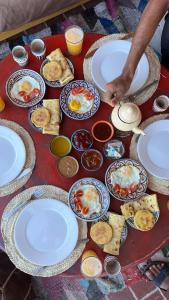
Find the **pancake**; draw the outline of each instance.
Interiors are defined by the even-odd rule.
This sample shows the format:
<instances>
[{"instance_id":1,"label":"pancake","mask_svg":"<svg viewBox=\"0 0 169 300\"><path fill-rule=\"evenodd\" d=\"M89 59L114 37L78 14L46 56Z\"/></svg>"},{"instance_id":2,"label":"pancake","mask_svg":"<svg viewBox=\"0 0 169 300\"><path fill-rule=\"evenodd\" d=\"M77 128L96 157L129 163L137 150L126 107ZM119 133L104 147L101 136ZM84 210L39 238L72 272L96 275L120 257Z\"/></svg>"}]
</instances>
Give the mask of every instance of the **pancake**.
<instances>
[{"instance_id":1,"label":"pancake","mask_svg":"<svg viewBox=\"0 0 169 300\"><path fill-rule=\"evenodd\" d=\"M60 79L62 75L63 71L62 73L62 68L60 63L56 61L52 61L47 63L46 63L43 68L43 75L45 78L46 79L50 81L55 81Z\"/></svg>"},{"instance_id":2,"label":"pancake","mask_svg":"<svg viewBox=\"0 0 169 300\"><path fill-rule=\"evenodd\" d=\"M108 243L112 238L113 233L112 228L110 225L105 222L101 221L100 221L91 226L90 233L91 239L97 244L102 245Z\"/></svg>"},{"instance_id":3,"label":"pancake","mask_svg":"<svg viewBox=\"0 0 169 300\"><path fill-rule=\"evenodd\" d=\"M50 115L49 111L45 108L44 107L40 107L38 108L32 112L31 119L32 122L36 127L41 128L42 128L48 124L50 120Z\"/></svg>"}]
</instances>

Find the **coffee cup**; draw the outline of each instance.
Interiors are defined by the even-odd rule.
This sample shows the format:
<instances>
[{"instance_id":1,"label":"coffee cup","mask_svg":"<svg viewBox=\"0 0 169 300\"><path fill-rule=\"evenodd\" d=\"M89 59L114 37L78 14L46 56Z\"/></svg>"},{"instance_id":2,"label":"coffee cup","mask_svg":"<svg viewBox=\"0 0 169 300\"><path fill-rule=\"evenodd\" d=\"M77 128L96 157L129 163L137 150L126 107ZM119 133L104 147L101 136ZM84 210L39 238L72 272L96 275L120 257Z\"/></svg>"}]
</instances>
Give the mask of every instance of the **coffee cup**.
<instances>
[{"instance_id":1,"label":"coffee cup","mask_svg":"<svg viewBox=\"0 0 169 300\"><path fill-rule=\"evenodd\" d=\"M153 104L153 108L152 108L154 112L162 112L166 110L169 106L169 98L165 95L161 95L155 99Z\"/></svg>"},{"instance_id":2,"label":"coffee cup","mask_svg":"<svg viewBox=\"0 0 169 300\"><path fill-rule=\"evenodd\" d=\"M108 256L108 254L105 258L104 263L104 269L107 274L110 275L114 276L119 274L121 271L121 266L119 262L115 256Z\"/></svg>"},{"instance_id":3,"label":"coffee cup","mask_svg":"<svg viewBox=\"0 0 169 300\"><path fill-rule=\"evenodd\" d=\"M38 39L34 39L31 43L31 50L32 54L38 58L39 59L44 59L46 51L46 47L44 42L42 41L44 40Z\"/></svg>"},{"instance_id":4,"label":"coffee cup","mask_svg":"<svg viewBox=\"0 0 169 300\"><path fill-rule=\"evenodd\" d=\"M28 61L28 53L24 47L22 46L15 46L12 50L12 54L14 61L16 61L21 67L25 67L27 65Z\"/></svg>"}]
</instances>

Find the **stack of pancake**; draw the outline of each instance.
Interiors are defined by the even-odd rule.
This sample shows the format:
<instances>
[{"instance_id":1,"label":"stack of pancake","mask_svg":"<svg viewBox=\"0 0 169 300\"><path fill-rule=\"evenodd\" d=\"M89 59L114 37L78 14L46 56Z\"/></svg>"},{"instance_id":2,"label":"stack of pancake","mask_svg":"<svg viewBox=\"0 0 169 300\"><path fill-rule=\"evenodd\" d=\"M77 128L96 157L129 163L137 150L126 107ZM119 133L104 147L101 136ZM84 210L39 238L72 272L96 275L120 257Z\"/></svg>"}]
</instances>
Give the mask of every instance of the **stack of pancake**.
<instances>
[{"instance_id":1,"label":"stack of pancake","mask_svg":"<svg viewBox=\"0 0 169 300\"><path fill-rule=\"evenodd\" d=\"M39 107L32 112L31 119L32 123L37 127L42 129L43 134L59 135L60 119L60 108L59 99L46 99L44 100L43 101L43 106L41 107Z\"/></svg>"}]
</instances>

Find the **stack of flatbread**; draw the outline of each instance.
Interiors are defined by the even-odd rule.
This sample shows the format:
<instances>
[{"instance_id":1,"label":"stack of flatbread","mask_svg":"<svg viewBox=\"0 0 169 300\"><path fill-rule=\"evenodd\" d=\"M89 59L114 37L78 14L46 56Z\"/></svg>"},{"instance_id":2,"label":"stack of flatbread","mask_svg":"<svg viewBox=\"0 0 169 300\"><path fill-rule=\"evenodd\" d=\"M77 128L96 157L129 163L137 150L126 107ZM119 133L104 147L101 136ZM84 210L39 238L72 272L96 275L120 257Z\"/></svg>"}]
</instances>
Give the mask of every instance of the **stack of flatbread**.
<instances>
[{"instance_id":1,"label":"stack of flatbread","mask_svg":"<svg viewBox=\"0 0 169 300\"><path fill-rule=\"evenodd\" d=\"M154 195L146 195L142 197L138 200L133 201L125 203L126 204L121 205L121 208L120 206L123 216L127 219L135 216L136 212L140 210L147 210L153 213L154 212L158 212L159 210L159 208L156 194L152 194Z\"/></svg>"},{"instance_id":2,"label":"stack of flatbread","mask_svg":"<svg viewBox=\"0 0 169 300\"><path fill-rule=\"evenodd\" d=\"M124 216L119 215L115 213L109 213L109 220L108 222L112 228L113 232L113 234L112 238L110 242L104 245L104 249L103 247L104 252L114 255L119 255L120 246L121 242L121 237L123 229L125 223L125 219Z\"/></svg>"},{"instance_id":3,"label":"stack of flatbread","mask_svg":"<svg viewBox=\"0 0 169 300\"><path fill-rule=\"evenodd\" d=\"M37 127L42 128L43 135L44 134L59 135L60 119L60 106L59 99L44 99L43 102L43 106L38 108L35 110L33 112L31 116L31 120L33 124Z\"/></svg>"},{"instance_id":4,"label":"stack of flatbread","mask_svg":"<svg viewBox=\"0 0 169 300\"><path fill-rule=\"evenodd\" d=\"M47 57L47 58L49 62L44 65L43 70L43 77L50 81L54 81L59 80L61 86L62 86L74 79L74 77L73 73L72 73L66 58L64 56L59 48L50 53Z\"/></svg>"}]
</instances>

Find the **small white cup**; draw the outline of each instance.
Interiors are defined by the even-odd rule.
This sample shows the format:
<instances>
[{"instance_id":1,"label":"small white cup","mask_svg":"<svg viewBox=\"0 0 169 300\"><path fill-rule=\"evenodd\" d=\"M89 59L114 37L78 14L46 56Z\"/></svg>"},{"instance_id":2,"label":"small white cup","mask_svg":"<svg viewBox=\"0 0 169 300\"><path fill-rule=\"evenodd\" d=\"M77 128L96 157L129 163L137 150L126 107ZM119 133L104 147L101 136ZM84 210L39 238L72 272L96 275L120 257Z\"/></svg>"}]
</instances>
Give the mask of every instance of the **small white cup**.
<instances>
[{"instance_id":1,"label":"small white cup","mask_svg":"<svg viewBox=\"0 0 169 300\"><path fill-rule=\"evenodd\" d=\"M161 95L155 99L153 105L152 109L153 109L154 112L162 112L166 110L169 106L169 98L165 95Z\"/></svg>"},{"instance_id":2,"label":"small white cup","mask_svg":"<svg viewBox=\"0 0 169 300\"><path fill-rule=\"evenodd\" d=\"M21 67L25 67L27 65L28 61L28 53L24 47L22 46L15 46L12 50L12 54L14 61L16 61Z\"/></svg>"},{"instance_id":3,"label":"small white cup","mask_svg":"<svg viewBox=\"0 0 169 300\"><path fill-rule=\"evenodd\" d=\"M121 266L118 260L115 256L111 256L107 255L105 258L104 263L104 269L107 274L110 275L114 276L119 274L121 271Z\"/></svg>"},{"instance_id":4,"label":"small white cup","mask_svg":"<svg viewBox=\"0 0 169 300\"><path fill-rule=\"evenodd\" d=\"M38 39L34 39L31 43L31 50L32 54L38 58L39 59L44 59L46 51L46 47L44 42L42 41L44 40Z\"/></svg>"}]
</instances>

